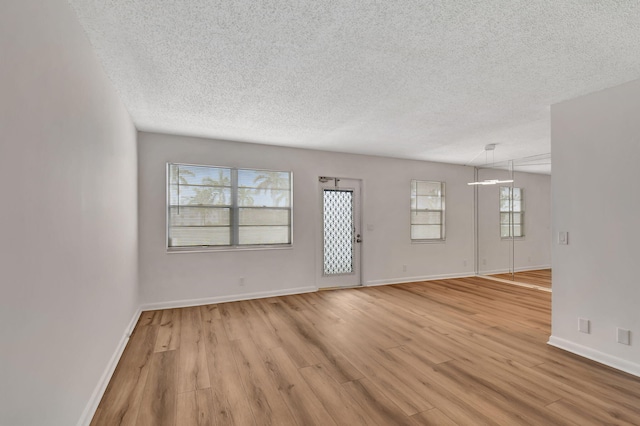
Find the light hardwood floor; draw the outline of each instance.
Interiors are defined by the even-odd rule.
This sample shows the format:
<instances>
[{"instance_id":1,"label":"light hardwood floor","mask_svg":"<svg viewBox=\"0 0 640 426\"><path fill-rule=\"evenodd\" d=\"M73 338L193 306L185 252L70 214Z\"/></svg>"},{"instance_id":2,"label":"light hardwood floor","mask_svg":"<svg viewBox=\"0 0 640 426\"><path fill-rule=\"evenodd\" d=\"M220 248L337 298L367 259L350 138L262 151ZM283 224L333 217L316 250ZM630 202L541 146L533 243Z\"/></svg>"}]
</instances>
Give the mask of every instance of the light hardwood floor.
<instances>
[{"instance_id":1,"label":"light hardwood floor","mask_svg":"<svg viewBox=\"0 0 640 426\"><path fill-rule=\"evenodd\" d=\"M323 292L143 313L93 419L92 425L482 425L564 425L640 424L640 379L570 354L545 344L550 334L550 294L475 277L469 278Z\"/></svg>"},{"instance_id":2,"label":"light hardwood floor","mask_svg":"<svg viewBox=\"0 0 640 426\"><path fill-rule=\"evenodd\" d=\"M550 288L552 287L552 269L539 269L541 270L536 270L517 272L514 275L514 281L523 283L528 284L536 285L541 287ZM493 277L508 280L512 280L512 274L496 274L491 276Z\"/></svg>"}]
</instances>

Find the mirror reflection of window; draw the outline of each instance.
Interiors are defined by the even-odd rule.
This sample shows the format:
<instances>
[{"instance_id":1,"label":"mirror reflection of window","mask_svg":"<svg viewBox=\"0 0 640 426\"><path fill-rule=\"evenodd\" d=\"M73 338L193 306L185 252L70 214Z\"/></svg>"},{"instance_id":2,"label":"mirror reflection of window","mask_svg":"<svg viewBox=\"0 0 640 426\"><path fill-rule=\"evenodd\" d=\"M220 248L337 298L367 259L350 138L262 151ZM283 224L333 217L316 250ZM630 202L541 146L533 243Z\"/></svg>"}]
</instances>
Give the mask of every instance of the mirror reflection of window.
<instances>
[{"instance_id":1,"label":"mirror reflection of window","mask_svg":"<svg viewBox=\"0 0 640 426\"><path fill-rule=\"evenodd\" d=\"M524 237L524 204L523 189L515 187L500 187L500 232L501 238L511 238L513 233L513 237Z\"/></svg>"}]
</instances>

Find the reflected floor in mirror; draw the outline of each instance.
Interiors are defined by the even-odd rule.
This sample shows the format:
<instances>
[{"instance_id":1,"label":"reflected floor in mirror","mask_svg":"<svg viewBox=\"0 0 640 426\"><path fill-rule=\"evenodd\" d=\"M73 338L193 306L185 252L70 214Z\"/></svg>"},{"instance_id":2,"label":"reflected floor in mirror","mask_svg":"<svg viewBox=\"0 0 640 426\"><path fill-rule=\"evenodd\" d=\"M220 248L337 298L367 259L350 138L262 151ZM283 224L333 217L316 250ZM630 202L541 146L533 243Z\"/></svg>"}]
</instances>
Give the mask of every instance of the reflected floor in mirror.
<instances>
[{"instance_id":1,"label":"reflected floor in mirror","mask_svg":"<svg viewBox=\"0 0 640 426\"><path fill-rule=\"evenodd\" d=\"M542 269L526 271L516 272L513 278L511 273L498 274L490 275L490 277L506 280L519 282L521 283L534 285L551 289L552 287L552 270L550 269Z\"/></svg>"}]
</instances>

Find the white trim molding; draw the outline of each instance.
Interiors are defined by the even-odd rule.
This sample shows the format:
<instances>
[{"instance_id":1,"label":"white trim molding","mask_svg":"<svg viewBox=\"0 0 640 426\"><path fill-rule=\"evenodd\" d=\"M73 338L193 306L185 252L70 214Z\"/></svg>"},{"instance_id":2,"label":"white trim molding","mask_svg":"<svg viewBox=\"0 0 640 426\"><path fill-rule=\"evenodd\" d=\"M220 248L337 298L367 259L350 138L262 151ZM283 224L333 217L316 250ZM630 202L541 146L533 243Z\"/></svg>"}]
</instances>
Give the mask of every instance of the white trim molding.
<instances>
[{"instance_id":1,"label":"white trim molding","mask_svg":"<svg viewBox=\"0 0 640 426\"><path fill-rule=\"evenodd\" d=\"M476 275L472 272L465 272L463 273L448 274L436 275L420 276L408 277L396 278L380 280L372 280L364 282L364 286L375 286L408 283L414 282L429 281L445 279L462 278L473 277Z\"/></svg>"},{"instance_id":2,"label":"white trim molding","mask_svg":"<svg viewBox=\"0 0 640 426\"><path fill-rule=\"evenodd\" d=\"M279 290L229 295L205 298L193 299L188 299L172 301L145 304L141 305L141 311L178 308L204 305L257 299L314 292L319 289L315 286L307 286L305 287L292 288Z\"/></svg>"},{"instance_id":3,"label":"white trim molding","mask_svg":"<svg viewBox=\"0 0 640 426\"><path fill-rule=\"evenodd\" d=\"M529 266L525 267L515 268L514 272L522 272L539 270L546 269L550 269L553 267L550 265L542 265L540 266ZM508 269L483 270L479 270L479 275L488 275L508 273L512 271Z\"/></svg>"},{"instance_id":4,"label":"white trim molding","mask_svg":"<svg viewBox=\"0 0 640 426\"><path fill-rule=\"evenodd\" d=\"M97 385L88 402L76 426L89 426L100 402L109 383L131 335L140 317L142 311L139 307L134 314L117 346L115 351L110 359L104 372L100 378Z\"/></svg>"},{"instance_id":5,"label":"white trim molding","mask_svg":"<svg viewBox=\"0 0 640 426\"><path fill-rule=\"evenodd\" d=\"M538 290L551 293L552 292L551 288L515 281L505 279L497 278L493 276L487 275L476 275L480 278L487 280L489 280L517 286L532 289Z\"/></svg>"},{"instance_id":6,"label":"white trim molding","mask_svg":"<svg viewBox=\"0 0 640 426\"><path fill-rule=\"evenodd\" d=\"M572 353L605 365L622 371L640 377L640 364L636 363L590 348L556 336L550 336L548 343L549 345Z\"/></svg>"}]
</instances>

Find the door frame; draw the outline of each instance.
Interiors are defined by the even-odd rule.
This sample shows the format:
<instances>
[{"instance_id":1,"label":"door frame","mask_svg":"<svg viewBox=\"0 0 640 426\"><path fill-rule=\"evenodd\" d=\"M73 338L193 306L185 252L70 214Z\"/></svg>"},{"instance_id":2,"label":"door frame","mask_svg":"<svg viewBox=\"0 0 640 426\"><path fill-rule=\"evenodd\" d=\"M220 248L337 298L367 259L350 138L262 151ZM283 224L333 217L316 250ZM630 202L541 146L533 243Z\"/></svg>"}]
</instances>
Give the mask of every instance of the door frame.
<instances>
[{"instance_id":1,"label":"door frame","mask_svg":"<svg viewBox=\"0 0 640 426\"><path fill-rule=\"evenodd\" d=\"M334 177L320 176L318 179L318 186L316 216L316 228L317 232L316 243L316 288L321 289L346 288L359 287L363 286L363 226L363 180L359 178L343 177ZM357 251L354 255L354 272L350 274L337 274L334 276L324 274L324 229L323 225L324 213L324 188L331 189L330 182L338 180L337 186L332 186L338 189L353 190L354 198L354 216L355 234L360 236L361 242L354 242L354 252ZM354 282L347 284L340 284L338 279L331 280L332 277L344 277L347 276L354 276Z\"/></svg>"}]
</instances>

